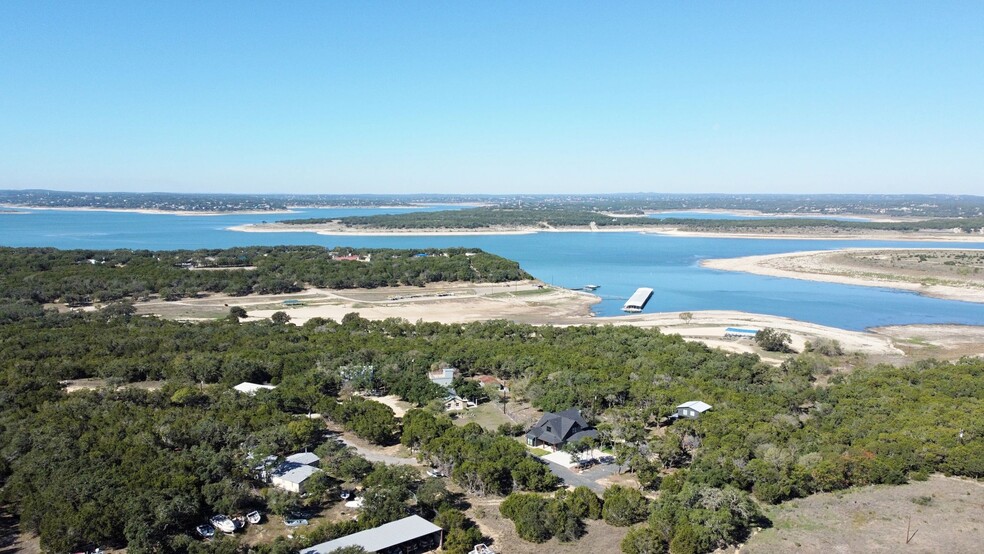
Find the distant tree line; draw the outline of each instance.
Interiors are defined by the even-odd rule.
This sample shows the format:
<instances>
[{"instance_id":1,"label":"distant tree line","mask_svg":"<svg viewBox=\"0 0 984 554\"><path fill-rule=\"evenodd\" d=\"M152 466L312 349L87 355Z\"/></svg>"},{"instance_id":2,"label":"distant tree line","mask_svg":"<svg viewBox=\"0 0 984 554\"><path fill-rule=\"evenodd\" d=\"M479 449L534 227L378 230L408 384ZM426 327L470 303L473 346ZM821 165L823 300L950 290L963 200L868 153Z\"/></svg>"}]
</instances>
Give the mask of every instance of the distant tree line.
<instances>
[{"instance_id":1,"label":"distant tree line","mask_svg":"<svg viewBox=\"0 0 984 554\"><path fill-rule=\"evenodd\" d=\"M832 194L811 195L791 194L680 194L654 193L553 195L539 194L508 195L448 194L421 194L399 195L383 194L343 195L291 194L200 194L178 193L73 192L42 190L0 190L0 204L27 206L73 208L150 209L199 212L266 211L295 207L371 207L466 203L490 205L503 208L525 207L586 210L599 212L640 213L645 210L753 210L766 213L817 215L866 214L885 216L939 217L971 217L984 215L984 196L928 194L924 195Z\"/></svg>"},{"instance_id":2,"label":"distant tree line","mask_svg":"<svg viewBox=\"0 0 984 554\"><path fill-rule=\"evenodd\" d=\"M592 224L608 228L649 226L653 227L670 226L692 230L751 232L799 229L840 231L860 230L912 232L923 230L941 230L958 229L964 232L974 232L984 228L984 216L887 222L851 220L840 220L818 217L789 217L747 220L723 219L702 219L667 216L663 217L620 217L576 205L561 207L548 205L544 206L486 207L459 210L364 216L352 216L336 219L315 218L289 219L280 222L289 225L321 224L334 221L357 228L402 229L470 229L531 227L584 227Z\"/></svg>"}]
</instances>

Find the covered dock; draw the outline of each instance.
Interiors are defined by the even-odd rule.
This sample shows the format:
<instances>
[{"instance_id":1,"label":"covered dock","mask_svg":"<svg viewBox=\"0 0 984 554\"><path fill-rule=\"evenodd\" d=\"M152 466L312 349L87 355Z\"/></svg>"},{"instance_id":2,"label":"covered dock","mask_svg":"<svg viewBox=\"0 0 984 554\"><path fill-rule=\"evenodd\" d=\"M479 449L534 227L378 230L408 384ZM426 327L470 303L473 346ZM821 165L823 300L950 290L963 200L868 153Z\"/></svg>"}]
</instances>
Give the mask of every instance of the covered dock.
<instances>
[{"instance_id":1,"label":"covered dock","mask_svg":"<svg viewBox=\"0 0 984 554\"><path fill-rule=\"evenodd\" d=\"M654 290L650 288L643 287L636 290L623 306L622 311L629 312L641 312L653 294Z\"/></svg>"}]
</instances>

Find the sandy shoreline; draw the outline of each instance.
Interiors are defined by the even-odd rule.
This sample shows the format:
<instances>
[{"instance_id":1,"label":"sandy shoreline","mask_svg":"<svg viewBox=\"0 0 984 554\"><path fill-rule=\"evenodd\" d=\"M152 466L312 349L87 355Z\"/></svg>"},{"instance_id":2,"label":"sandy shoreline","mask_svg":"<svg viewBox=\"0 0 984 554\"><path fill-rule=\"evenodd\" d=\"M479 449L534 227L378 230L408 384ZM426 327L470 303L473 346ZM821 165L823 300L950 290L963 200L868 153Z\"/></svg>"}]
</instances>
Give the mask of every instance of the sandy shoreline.
<instances>
[{"instance_id":1,"label":"sandy shoreline","mask_svg":"<svg viewBox=\"0 0 984 554\"><path fill-rule=\"evenodd\" d=\"M869 222L908 222L923 221L929 218L924 217L880 216L848 213L838 214L777 213L771 213L745 209L735 209L737 210L709 208L705 209L679 209L657 210L643 210L646 216L661 214L688 213L717 214L760 217L782 219L824 219L841 218L861 220ZM612 217L619 217L615 213Z\"/></svg>"},{"instance_id":2,"label":"sandy shoreline","mask_svg":"<svg viewBox=\"0 0 984 554\"><path fill-rule=\"evenodd\" d=\"M542 233L642 233L648 229L644 226L628 226L615 228L582 226L578 227L549 228L528 226L520 227L504 227L473 229L448 228L444 229L401 229L355 228L333 223L328 224L290 225L275 223L266 224L249 224L226 227L226 230L253 233L266 233L307 232L324 235L371 236L465 236L488 235L524 235Z\"/></svg>"},{"instance_id":3,"label":"sandy shoreline","mask_svg":"<svg viewBox=\"0 0 984 554\"><path fill-rule=\"evenodd\" d=\"M847 274L834 274L830 272L836 267L825 263L826 256L842 252L869 252L891 250L919 250L917 249L892 249L888 248L868 249L854 249L808 251L718 259L701 260L700 265L707 268L728 271L735 271L767 276L862 286L889 288L909 291L936 298L969 302L984 303L984 288L941 284L926 284L881 278L870 272L865 272L863 276Z\"/></svg>"},{"instance_id":4,"label":"sandy shoreline","mask_svg":"<svg viewBox=\"0 0 984 554\"><path fill-rule=\"evenodd\" d=\"M859 233L846 232L832 233L806 233L802 234L792 233L736 233L732 232L722 233L703 231L686 231L675 228L654 229L650 228L647 233L678 237L745 239L789 240L876 240L908 242L969 242L984 243L984 234L959 233L936 231L905 232L872 230Z\"/></svg>"},{"instance_id":5,"label":"sandy shoreline","mask_svg":"<svg viewBox=\"0 0 984 554\"><path fill-rule=\"evenodd\" d=\"M376 236L461 236L484 235L512 235L546 233L635 233L682 237L735 239L802 240L876 240L926 242L975 242L984 243L984 235L978 234L926 231L915 233L908 233L889 231L868 231L856 233L774 233L698 232L681 230L675 227L639 225L635 226L597 226L553 227L531 226L499 227L475 229L448 228L442 229L394 229L349 227L336 222L322 224L290 225L281 223L249 224L226 227L229 231L259 233L308 232L323 235Z\"/></svg>"},{"instance_id":6,"label":"sandy shoreline","mask_svg":"<svg viewBox=\"0 0 984 554\"><path fill-rule=\"evenodd\" d=\"M665 333L679 334L687 340L697 341L732 352L758 354L771 363L779 363L786 356L762 352L751 339L728 339L724 337L726 327L761 328L770 327L789 333L795 349L801 350L806 342L822 337L838 340L847 351L880 358L901 359L905 354L894 345L893 338L873 333L839 329L777 316L722 310L695 311L685 318L678 312L596 317L591 314L591 307L601 300L596 295L528 282L503 284L433 284L426 287L396 287L367 290L343 290L311 289L292 295L232 297L221 295L170 302L137 303L138 313L152 313L175 319L206 320L226 316L231 306L241 306L248 312L247 322L266 319L279 310L288 313L292 323L300 325L314 318L325 318L339 321L348 313L357 312L361 317L373 320L396 318L414 322L464 323L500 319L536 325L627 325L657 329ZM286 306L284 300L296 301Z\"/></svg>"},{"instance_id":7,"label":"sandy shoreline","mask_svg":"<svg viewBox=\"0 0 984 554\"><path fill-rule=\"evenodd\" d=\"M410 230L378 230L360 231L340 228L336 229L322 225L245 224L241 225L226 227L226 230L231 231L251 233L293 233L304 232L322 235L373 236L463 236L486 235L524 235L538 233L538 229L520 229L498 230L494 229L480 230L428 230L424 231Z\"/></svg>"}]
</instances>

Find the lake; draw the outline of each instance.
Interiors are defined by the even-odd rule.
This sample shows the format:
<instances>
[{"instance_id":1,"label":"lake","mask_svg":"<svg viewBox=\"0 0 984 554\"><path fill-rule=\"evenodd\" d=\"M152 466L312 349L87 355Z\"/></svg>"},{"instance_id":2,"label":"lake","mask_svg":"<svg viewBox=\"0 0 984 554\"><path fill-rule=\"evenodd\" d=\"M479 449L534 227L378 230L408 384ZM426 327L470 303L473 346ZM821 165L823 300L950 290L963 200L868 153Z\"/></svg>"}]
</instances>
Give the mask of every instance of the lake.
<instances>
[{"instance_id":1,"label":"lake","mask_svg":"<svg viewBox=\"0 0 984 554\"><path fill-rule=\"evenodd\" d=\"M244 233L225 230L229 226L304 217L333 217L406 212L400 208L354 209L303 209L290 214L236 214L212 216L190 216L91 211L17 210L25 213L0 213L0 246L46 246L67 249L185 249L284 244L391 248L476 247L518 261L528 272L552 284L572 288L594 283L602 287L595 292L603 301L594 308L598 315L619 315L622 304L636 288L646 286L656 291L644 312L713 310L735 310L784 316L825 325L856 330L883 325L917 323L948 323L984 325L984 305L935 299L889 289L822 283L710 270L698 266L701 259L851 247L913 247L984 248L984 243L921 243L880 241L778 240L676 237L630 233L545 233L526 235L433 236L429 237L388 236L374 237L317 235L312 233ZM430 206L413 210L441 211L447 206Z\"/></svg>"}]
</instances>

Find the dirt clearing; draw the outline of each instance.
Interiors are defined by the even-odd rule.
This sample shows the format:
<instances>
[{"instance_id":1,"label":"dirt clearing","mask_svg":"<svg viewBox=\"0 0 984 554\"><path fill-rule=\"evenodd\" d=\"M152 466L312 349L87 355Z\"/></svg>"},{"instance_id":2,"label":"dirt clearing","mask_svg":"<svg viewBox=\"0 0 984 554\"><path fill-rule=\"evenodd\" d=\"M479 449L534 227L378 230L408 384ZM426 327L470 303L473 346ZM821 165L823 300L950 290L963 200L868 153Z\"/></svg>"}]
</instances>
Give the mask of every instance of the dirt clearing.
<instances>
[{"instance_id":1,"label":"dirt clearing","mask_svg":"<svg viewBox=\"0 0 984 554\"><path fill-rule=\"evenodd\" d=\"M821 552L844 553L875 552L938 553L980 553L984 544L984 484L969 480L945 477L936 475L924 482L914 482L906 485L869 487L837 493L825 493L785 503L767 510L774 527L756 533L740 551L751 554L790 552Z\"/></svg>"}]
</instances>

